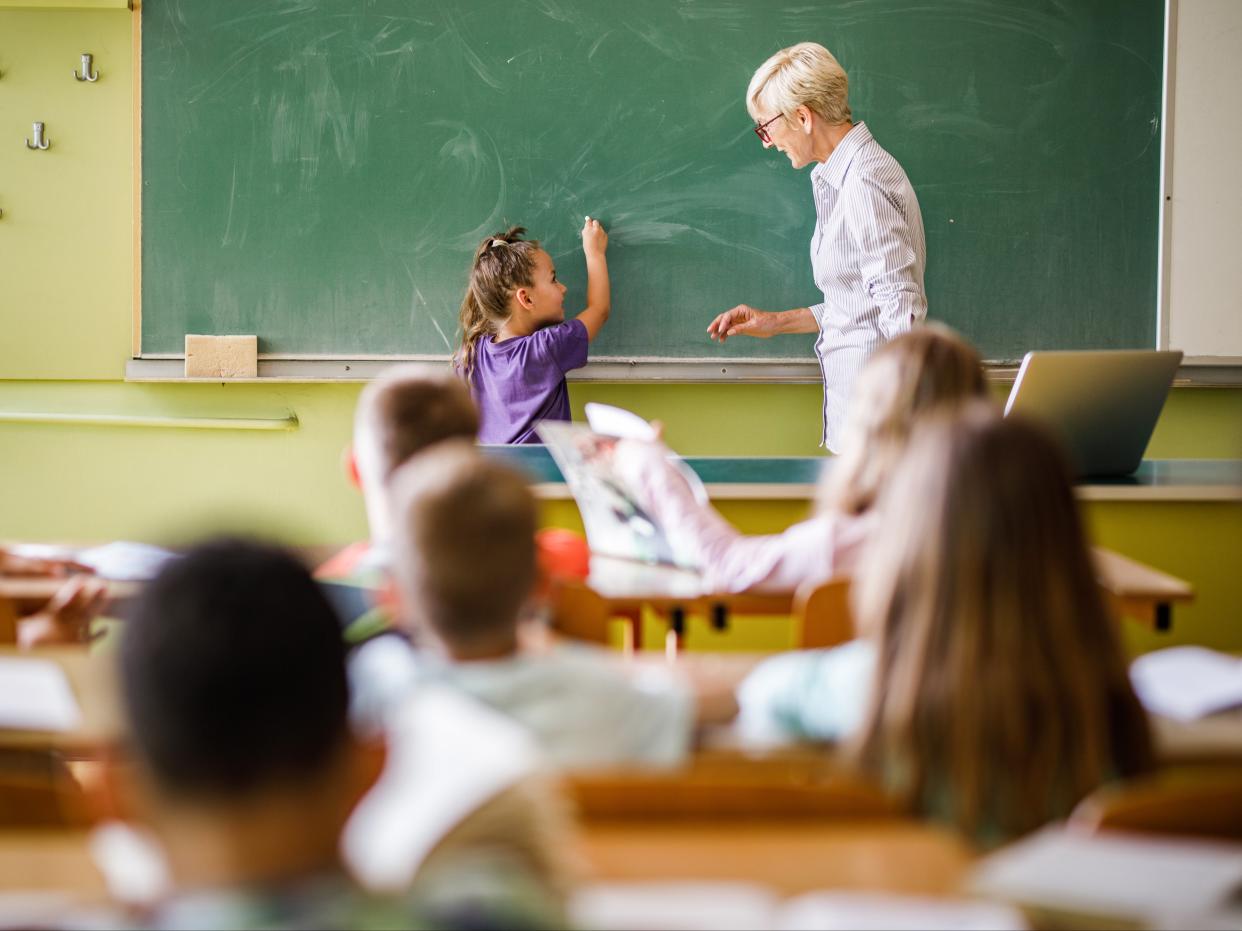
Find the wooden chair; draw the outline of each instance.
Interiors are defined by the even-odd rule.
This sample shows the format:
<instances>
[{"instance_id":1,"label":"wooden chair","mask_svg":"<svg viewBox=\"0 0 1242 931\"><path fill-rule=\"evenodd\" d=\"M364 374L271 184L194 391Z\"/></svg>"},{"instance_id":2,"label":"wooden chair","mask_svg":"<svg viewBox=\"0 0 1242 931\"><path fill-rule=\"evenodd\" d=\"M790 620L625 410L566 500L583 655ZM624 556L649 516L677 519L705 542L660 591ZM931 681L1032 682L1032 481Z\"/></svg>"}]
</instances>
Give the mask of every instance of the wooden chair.
<instances>
[{"instance_id":1,"label":"wooden chair","mask_svg":"<svg viewBox=\"0 0 1242 931\"><path fill-rule=\"evenodd\" d=\"M793 607L797 647L803 649L831 647L848 641L856 637L849 601L850 583L849 577L837 577L822 583L804 585L796 592Z\"/></svg>"},{"instance_id":2,"label":"wooden chair","mask_svg":"<svg viewBox=\"0 0 1242 931\"><path fill-rule=\"evenodd\" d=\"M1076 807L1069 820L1070 826L1090 832L1111 830L1195 836L1242 841L1242 768L1213 768L1209 769L1163 773L1118 785L1104 787L1091 794Z\"/></svg>"},{"instance_id":3,"label":"wooden chair","mask_svg":"<svg viewBox=\"0 0 1242 931\"><path fill-rule=\"evenodd\" d=\"M582 583L573 581L555 581L553 594L549 601L552 613L551 628L567 638L609 644L609 628L611 612L607 600Z\"/></svg>"}]
</instances>

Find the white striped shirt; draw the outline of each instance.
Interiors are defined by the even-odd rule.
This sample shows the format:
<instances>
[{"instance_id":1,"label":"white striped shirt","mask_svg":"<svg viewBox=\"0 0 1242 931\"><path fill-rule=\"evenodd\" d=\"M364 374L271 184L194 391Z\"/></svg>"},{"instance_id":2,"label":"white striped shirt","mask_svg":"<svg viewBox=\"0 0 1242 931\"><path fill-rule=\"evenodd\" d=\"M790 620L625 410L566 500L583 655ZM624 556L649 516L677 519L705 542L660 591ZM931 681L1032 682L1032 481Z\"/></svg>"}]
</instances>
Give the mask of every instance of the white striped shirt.
<instances>
[{"instance_id":1,"label":"white striped shirt","mask_svg":"<svg viewBox=\"0 0 1242 931\"><path fill-rule=\"evenodd\" d=\"M817 218L810 249L815 282L823 293L824 302L810 308L820 329L815 345L824 380L823 427L822 445L837 453L855 377L874 350L927 316L924 280L926 249L921 213L915 193L901 165L876 142L862 121L850 130L824 163L816 166L811 175Z\"/></svg>"}]
</instances>

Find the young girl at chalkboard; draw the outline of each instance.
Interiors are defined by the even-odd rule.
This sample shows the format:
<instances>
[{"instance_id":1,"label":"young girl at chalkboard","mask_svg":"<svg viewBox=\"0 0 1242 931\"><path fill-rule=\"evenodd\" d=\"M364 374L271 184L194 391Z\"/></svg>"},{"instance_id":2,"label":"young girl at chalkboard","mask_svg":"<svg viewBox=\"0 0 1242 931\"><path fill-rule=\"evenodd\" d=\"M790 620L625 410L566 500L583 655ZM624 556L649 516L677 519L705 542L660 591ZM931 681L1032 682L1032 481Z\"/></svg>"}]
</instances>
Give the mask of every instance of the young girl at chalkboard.
<instances>
[{"instance_id":1,"label":"young girl at chalkboard","mask_svg":"<svg viewBox=\"0 0 1242 931\"><path fill-rule=\"evenodd\" d=\"M598 221L587 217L581 233L588 277L586 310L566 321L563 303L566 288L557 278L553 258L534 241L522 239L526 229L518 226L484 240L477 249L460 315L462 342L453 360L458 373L467 383L480 412L479 442L507 444L539 443L534 427L542 420L570 420L566 372L586 365L589 345L607 320L610 309L610 291L606 260L607 234Z\"/></svg>"}]
</instances>

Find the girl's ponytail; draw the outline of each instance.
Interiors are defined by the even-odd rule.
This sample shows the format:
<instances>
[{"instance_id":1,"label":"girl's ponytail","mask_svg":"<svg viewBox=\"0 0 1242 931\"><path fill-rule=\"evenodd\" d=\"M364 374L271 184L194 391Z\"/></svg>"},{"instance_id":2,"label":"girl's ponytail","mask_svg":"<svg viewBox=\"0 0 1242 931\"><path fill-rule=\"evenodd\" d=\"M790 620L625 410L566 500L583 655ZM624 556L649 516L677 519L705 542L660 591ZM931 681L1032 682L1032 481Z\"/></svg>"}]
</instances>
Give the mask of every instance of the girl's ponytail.
<instances>
[{"instance_id":1,"label":"girl's ponytail","mask_svg":"<svg viewBox=\"0 0 1242 931\"><path fill-rule=\"evenodd\" d=\"M509 299L516 288L533 284L534 258L539 246L538 242L521 239L526 229L514 226L506 232L487 237L476 250L465 295L460 308L459 323L462 336L460 345L452 360L456 373L468 383L472 383L480 340L496 335L510 317Z\"/></svg>"}]
</instances>

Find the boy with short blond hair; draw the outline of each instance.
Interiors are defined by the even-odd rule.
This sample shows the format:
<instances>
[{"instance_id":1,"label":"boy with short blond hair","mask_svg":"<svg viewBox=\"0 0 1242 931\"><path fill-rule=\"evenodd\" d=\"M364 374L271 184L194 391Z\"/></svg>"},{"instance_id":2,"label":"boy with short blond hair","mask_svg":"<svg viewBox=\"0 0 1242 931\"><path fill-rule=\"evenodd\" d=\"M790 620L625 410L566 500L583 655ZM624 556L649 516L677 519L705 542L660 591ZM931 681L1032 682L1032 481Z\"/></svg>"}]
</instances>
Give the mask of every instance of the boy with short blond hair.
<instances>
[{"instance_id":1,"label":"boy with short blond hair","mask_svg":"<svg viewBox=\"0 0 1242 931\"><path fill-rule=\"evenodd\" d=\"M355 411L353 440L347 454L347 473L362 493L369 527L368 539L344 547L316 569L316 578L350 588L370 590L379 606L353 619L347 635L351 639L364 639L389 625L390 603L386 574L391 519L387 493L387 481L395 469L422 450L447 439L473 439L479 427L478 414L466 388L452 375L428 375L419 366L406 364L388 368L362 391Z\"/></svg>"},{"instance_id":2,"label":"boy with short blond hair","mask_svg":"<svg viewBox=\"0 0 1242 931\"><path fill-rule=\"evenodd\" d=\"M632 763L670 765L682 761L689 748L695 721L695 702L688 688L661 669L626 670L604 652L564 645L537 652L522 645L522 620L536 584L536 502L526 480L507 466L483 456L469 444L449 441L419 455L393 474L391 492L394 511L392 565L405 615L422 645L416 673L421 679L446 683L507 714L532 731L552 762L568 768Z\"/></svg>"}]
</instances>

